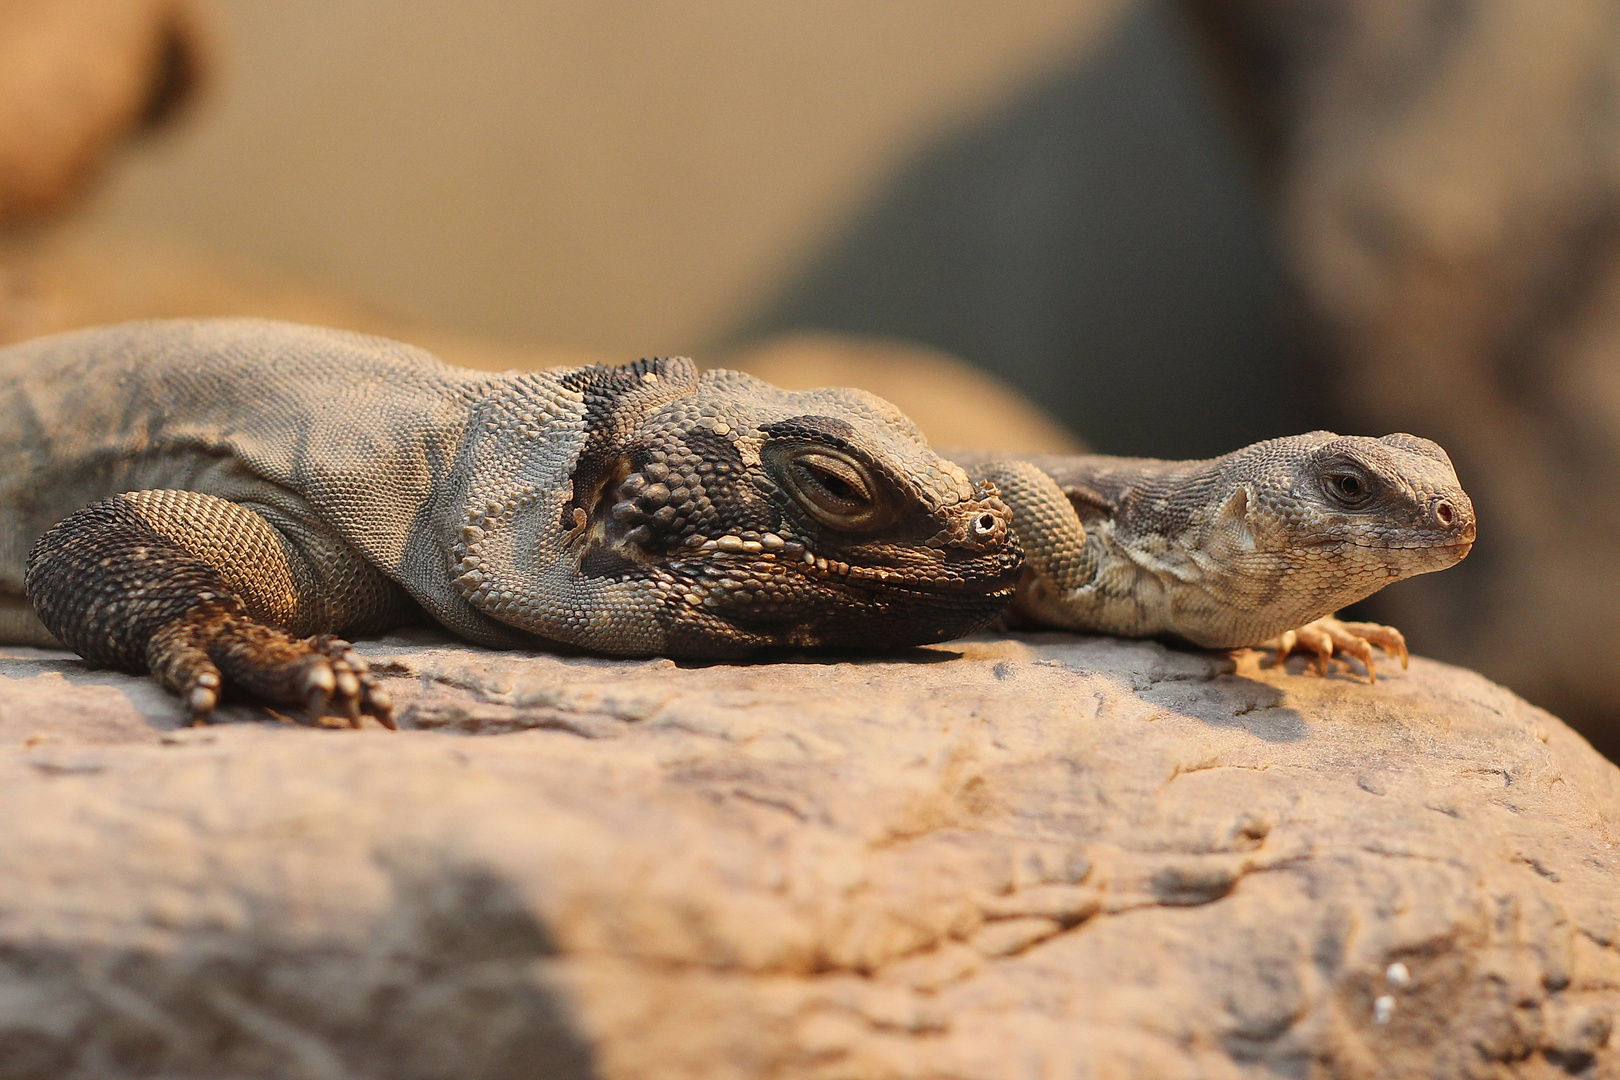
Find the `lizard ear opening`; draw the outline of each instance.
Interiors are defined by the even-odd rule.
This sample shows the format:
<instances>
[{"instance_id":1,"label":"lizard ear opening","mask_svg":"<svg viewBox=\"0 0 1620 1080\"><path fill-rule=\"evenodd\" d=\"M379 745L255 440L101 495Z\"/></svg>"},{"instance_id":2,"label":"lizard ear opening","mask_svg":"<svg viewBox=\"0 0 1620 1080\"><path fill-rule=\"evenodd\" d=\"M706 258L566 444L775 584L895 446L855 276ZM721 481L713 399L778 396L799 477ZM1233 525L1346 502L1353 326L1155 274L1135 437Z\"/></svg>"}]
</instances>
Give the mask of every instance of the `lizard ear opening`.
<instances>
[{"instance_id":1,"label":"lizard ear opening","mask_svg":"<svg viewBox=\"0 0 1620 1080\"><path fill-rule=\"evenodd\" d=\"M1217 522L1223 525L1228 525L1241 522L1246 522L1249 502L1249 494L1247 486L1239 485L1229 497L1217 515Z\"/></svg>"},{"instance_id":2,"label":"lizard ear opening","mask_svg":"<svg viewBox=\"0 0 1620 1080\"><path fill-rule=\"evenodd\" d=\"M1238 485L1217 513L1214 520L1215 528L1231 532L1242 548L1252 550L1255 546L1254 536L1248 521L1251 502L1251 491L1247 485Z\"/></svg>"}]
</instances>

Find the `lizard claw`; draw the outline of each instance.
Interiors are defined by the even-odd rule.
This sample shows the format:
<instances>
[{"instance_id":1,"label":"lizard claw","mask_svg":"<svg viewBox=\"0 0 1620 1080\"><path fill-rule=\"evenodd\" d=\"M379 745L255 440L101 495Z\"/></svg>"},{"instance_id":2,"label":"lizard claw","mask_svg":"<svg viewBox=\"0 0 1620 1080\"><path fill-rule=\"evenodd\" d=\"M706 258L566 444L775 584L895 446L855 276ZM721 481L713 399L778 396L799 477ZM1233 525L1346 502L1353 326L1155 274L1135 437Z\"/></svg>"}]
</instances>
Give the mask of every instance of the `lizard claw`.
<instances>
[{"instance_id":1,"label":"lizard claw","mask_svg":"<svg viewBox=\"0 0 1620 1080\"><path fill-rule=\"evenodd\" d=\"M304 706L303 723L314 724L326 714L336 686L336 678L330 664L319 658L312 658L302 679Z\"/></svg>"},{"instance_id":2,"label":"lizard claw","mask_svg":"<svg viewBox=\"0 0 1620 1080\"><path fill-rule=\"evenodd\" d=\"M1281 664L1292 652L1306 650L1314 654L1314 666L1318 675L1326 676L1330 659L1338 653L1358 659L1367 672L1369 682L1376 682L1373 646L1400 660L1403 669L1409 665L1409 652L1403 635L1396 628L1374 623L1344 622L1332 617L1324 617L1262 643L1256 647L1272 650L1276 663Z\"/></svg>"},{"instance_id":3,"label":"lizard claw","mask_svg":"<svg viewBox=\"0 0 1620 1080\"><path fill-rule=\"evenodd\" d=\"M279 705L302 706L301 722L313 725L324 716L338 715L351 727L360 727L362 716L371 715L390 730L395 728L391 698L348 641L329 635L296 640L280 630L256 622L234 611L198 611L174 622L155 633L148 647L148 668L182 698L191 724L208 723L227 686L239 695Z\"/></svg>"},{"instance_id":4,"label":"lizard claw","mask_svg":"<svg viewBox=\"0 0 1620 1080\"><path fill-rule=\"evenodd\" d=\"M218 670L210 662L204 668L200 668L192 674L184 697L188 722L194 726L206 723L218 703L221 682Z\"/></svg>"},{"instance_id":5,"label":"lizard claw","mask_svg":"<svg viewBox=\"0 0 1620 1080\"><path fill-rule=\"evenodd\" d=\"M1298 634L1296 630L1287 630L1267 643L1262 643L1261 648L1269 647L1274 651L1274 664L1281 665L1294 650L1298 641Z\"/></svg>"},{"instance_id":6,"label":"lizard claw","mask_svg":"<svg viewBox=\"0 0 1620 1080\"><path fill-rule=\"evenodd\" d=\"M351 727L359 727L362 715L371 715L389 729L397 729L393 718L391 697L371 672L367 663L348 641L330 635L323 635L309 640L309 644L328 661L334 680L328 707L335 706L339 715L343 716Z\"/></svg>"}]
</instances>

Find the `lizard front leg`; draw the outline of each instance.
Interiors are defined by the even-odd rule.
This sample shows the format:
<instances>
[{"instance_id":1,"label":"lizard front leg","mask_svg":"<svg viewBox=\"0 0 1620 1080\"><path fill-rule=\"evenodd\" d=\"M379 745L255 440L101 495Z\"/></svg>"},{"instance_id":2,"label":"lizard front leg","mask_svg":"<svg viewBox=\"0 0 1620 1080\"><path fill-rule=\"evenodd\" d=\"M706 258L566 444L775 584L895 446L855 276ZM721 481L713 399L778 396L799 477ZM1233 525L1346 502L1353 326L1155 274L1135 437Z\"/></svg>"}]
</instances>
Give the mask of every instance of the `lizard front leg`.
<instances>
[{"instance_id":1,"label":"lizard front leg","mask_svg":"<svg viewBox=\"0 0 1620 1080\"><path fill-rule=\"evenodd\" d=\"M343 566L314 565L304 550L257 513L223 499L188 491L144 491L111 497L75 512L38 539L29 554L25 588L42 621L58 639L94 663L151 673L180 697L194 723L205 721L226 692L302 709L307 723L329 714L344 716L353 727L367 714L392 727L391 701L360 656L332 631L381 622L405 607L402 591L352 551L334 543L316 544L319 562L344 561ZM323 596L321 579L342 581L347 595Z\"/></svg>"}]
</instances>

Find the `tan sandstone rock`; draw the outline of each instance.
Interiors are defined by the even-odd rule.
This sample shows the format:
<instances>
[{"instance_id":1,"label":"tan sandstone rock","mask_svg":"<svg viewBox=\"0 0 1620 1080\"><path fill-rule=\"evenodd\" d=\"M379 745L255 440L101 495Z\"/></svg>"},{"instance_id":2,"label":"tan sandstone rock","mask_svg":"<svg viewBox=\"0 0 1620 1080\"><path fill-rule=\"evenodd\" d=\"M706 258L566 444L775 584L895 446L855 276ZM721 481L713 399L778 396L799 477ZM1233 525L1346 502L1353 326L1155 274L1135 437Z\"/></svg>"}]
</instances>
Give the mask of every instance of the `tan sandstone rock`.
<instances>
[{"instance_id":1,"label":"tan sandstone rock","mask_svg":"<svg viewBox=\"0 0 1620 1080\"><path fill-rule=\"evenodd\" d=\"M1153 644L1038 635L981 638L893 655L713 666L491 653L420 635L367 644L416 731L310 730L267 721L178 730L175 707L148 682L88 669L64 654L10 648L0 663L0 1077L733 1078L1515 1077L1620 1075L1612 1029L1620 1004L1620 773L1557 720L1471 673L1420 660L1370 686L1340 673L1326 680Z\"/></svg>"}]
</instances>

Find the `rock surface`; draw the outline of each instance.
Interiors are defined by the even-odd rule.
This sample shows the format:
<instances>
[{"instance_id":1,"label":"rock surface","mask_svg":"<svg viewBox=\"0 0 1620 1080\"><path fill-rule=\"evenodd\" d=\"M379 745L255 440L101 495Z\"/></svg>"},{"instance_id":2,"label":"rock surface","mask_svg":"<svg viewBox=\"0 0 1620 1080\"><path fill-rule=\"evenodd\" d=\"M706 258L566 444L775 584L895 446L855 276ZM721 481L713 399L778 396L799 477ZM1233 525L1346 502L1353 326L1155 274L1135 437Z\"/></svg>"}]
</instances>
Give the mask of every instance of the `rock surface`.
<instances>
[{"instance_id":1,"label":"rock surface","mask_svg":"<svg viewBox=\"0 0 1620 1080\"><path fill-rule=\"evenodd\" d=\"M1180 652L1149 643L1037 635L981 638L884 657L803 658L746 667L489 653L422 636L365 644L416 731L316 731L262 720L180 730L176 708L149 682L87 669L67 654L10 648L0 660L0 1077L750 1078L1461 1077L1620 1076L1620 850L1620 774L1559 721L1473 674L1422 660L1369 686L1340 672L1326 679L1262 667L1257 656Z\"/></svg>"}]
</instances>

